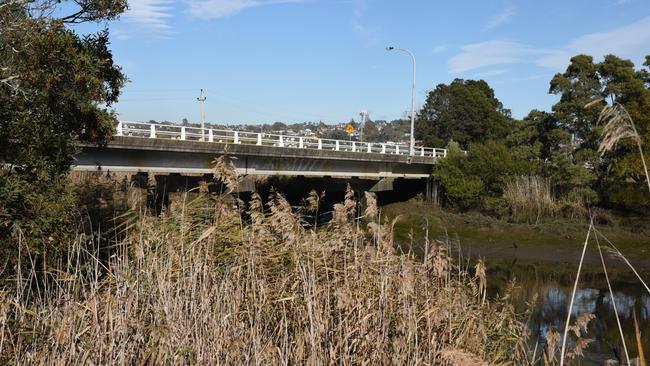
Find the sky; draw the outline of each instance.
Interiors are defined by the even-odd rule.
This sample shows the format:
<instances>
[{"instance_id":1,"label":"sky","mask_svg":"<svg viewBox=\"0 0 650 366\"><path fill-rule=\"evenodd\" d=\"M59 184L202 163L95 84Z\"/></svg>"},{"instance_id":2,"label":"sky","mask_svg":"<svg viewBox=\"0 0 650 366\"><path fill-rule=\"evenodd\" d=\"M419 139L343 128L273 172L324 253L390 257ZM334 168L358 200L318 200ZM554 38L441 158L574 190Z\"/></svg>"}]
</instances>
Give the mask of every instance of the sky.
<instances>
[{"instance_id":1,"label":"sky","mask_svg":"<svg viewBox=\"0 0 650 366\"><path fill-rule=\"evenodd\" d=\"M581 53L592 55L597 62L610 53L630 59L640 67L646 54L650 54L650 2L646 0L523 0L519 1L351 0L131 0L129 9L120 19L109 24L115 61L121 66L129 79L119 102L113 106L122 120L133 121L164 120L180 122L184 117L193 122L199 121L199 89L204 88L206 95L206 121L225 124L320 121L335 123L359 120L359 112L366 109L373 120L390 120L407 116L410 112L412 67L411 60L407 53L385 50L386 45L405 48L414 53L417 63L416 109L422 105L429 91L441 83L449 83L456 78L484 79L495 89L496 95L516 118L522 118L532 109L549 110L559 97L548 94L549 81L555 73L563 72L572 56Z\"/></svg>"}]
</instances>

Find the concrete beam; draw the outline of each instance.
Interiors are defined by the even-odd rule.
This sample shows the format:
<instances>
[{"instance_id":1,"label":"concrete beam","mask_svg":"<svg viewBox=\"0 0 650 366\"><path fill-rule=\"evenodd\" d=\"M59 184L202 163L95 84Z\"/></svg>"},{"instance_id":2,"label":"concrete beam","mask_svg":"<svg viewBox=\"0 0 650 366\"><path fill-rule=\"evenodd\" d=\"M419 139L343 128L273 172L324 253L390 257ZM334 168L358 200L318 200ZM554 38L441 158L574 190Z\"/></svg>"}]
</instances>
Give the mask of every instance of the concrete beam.
<instances>
[{"instance_id":1,"label":"concrete beam","mask_svg":"<svg viewBox=\"0 0 650 366\"><path fill-rule=\"evenodd\" d=\"M118 172L149 172L159 174L179 173L184 174L208 174L212 172L213 161L217 156L228 155L240 175L276 175L320 177L324 176L339 177L395 178L424 178L429 176L437 158L372 153L332 151L324 150L273 147L241 144L236 145L205 142L139 138L138 137L117 137L105 147L83 145L81 151L78 155L74 170L106 170Z\"/></svg>"}]
</instances>

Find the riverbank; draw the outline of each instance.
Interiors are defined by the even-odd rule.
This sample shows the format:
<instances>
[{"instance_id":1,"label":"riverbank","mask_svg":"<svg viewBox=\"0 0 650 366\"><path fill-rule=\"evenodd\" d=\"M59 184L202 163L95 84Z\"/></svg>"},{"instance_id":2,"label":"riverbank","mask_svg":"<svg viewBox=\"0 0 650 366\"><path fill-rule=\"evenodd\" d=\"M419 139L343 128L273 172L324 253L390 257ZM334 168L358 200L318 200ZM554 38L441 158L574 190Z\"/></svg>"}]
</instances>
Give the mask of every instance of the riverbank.
<instances>
[{"instance_id":1,"label":"riverbank","mask_svg":"<svg viewBox=\"0 0 650 366\"><path fill-rule=\"evenodd\" d=\"M531 348L537 342L544 343L547 330L561 331L567 316L567 308L588 226L588 222L576 223L565 220L556 220L535 225L508 222L474 212L466 213L455 213L427 206L416 200L382 206L382 215L391 219L401 216L395 225L395 241L405 252L410 250L421 256L428 227L429 239L450 243L450 249L457 261L465 264L468 269L474 266L478 257L485 257L488 294L492 299L507 294L519 313L531 311L527 323L531 332ZM595 318L588 326L589 345L580 364L601 366L607 360L619 359L622 363L619 333L596 243L591 241L586 253L573 312L574 317L581 313L594 314ZM636 311L640 329L650 329L650 297L629 268L620 260L608 255L606 260L609 275L628 347L636 343L632 313ZM647 219L610 217L609 223L597 223L597 229L617 246L645 279L650 279L650 264L647 257L650 246L650 223ZM649 344L650 336L647 332L642 332L642 343ZM637 357L637 351L630 347L630 357Z\"/></svg>"},{"instance_id":2,"label":"riverbank","mask_svg":"<svg viewBox=\"0 0 650 366\"><path fill-rule=\"evenodd\" d=\"M418 200L390 204L382 207L382 215L391 219L401 216L395 225L395 241L405 251L411 250L421 256L427 232L430 240L444 240L448 238L457 253L459 248L461 255L466 258L485 257L488 262L516 261L520 264L534 262L553 264L559 268L574 269L580 258L588 227L588 222L577 223L562 219L549 220L540 224L513 223L476 212L456 213L426 205ZM637 217L610 217L596 224L597 229L618 247L621 251L639 271L650 273L650 262L646 259L650 250L650 220ZM585 262L586 269L600 268L600 259L595 245L590 245L586 253ZM609 260L608 265L613 268L621 269L626 266L619 260Z\"/></svg>"}]
</instances>

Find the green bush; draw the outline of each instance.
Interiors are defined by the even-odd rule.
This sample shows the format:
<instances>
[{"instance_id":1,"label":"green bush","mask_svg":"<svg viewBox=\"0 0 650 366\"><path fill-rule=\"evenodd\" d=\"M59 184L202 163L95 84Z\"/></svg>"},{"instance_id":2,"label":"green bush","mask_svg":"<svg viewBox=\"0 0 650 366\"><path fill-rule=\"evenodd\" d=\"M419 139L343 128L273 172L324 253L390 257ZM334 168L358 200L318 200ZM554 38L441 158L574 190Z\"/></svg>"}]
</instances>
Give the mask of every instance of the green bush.
<instances>
[{"instance_id":1,"label":"green bush","mask_svg":"<svg viewBox=\"0 0 650 366\"><path fill-rule=\"evenodd\" d=\"M449 202L462 208L467 208L475 205L480 198L484 189L483 182L479 179L468 174L469 172L469 158L460 148L458 144L452 141L447 145L448 153L447 157L439 161L434 170L434 176L440 183L444 191L444 195Z\"/></svg>"},{"instance_id":2,"label":"green bush","mask_svg":"<svg viewBox=\"0 0 650 366\"><path fill-rule=\"evenodd\" d=\"M492 209L492 207L480 205L482 202L488 204L494 200L486 200L486 197L501 197L505 183L512 177L527 174L531 169L531 164L527 161L515 158L512 153L503 143L492 141L482 144L474 144L466 155L457 144L451 141L448 147L448 156L437 164L434 169L434 176L440 183L444 191L444 195L449 203L460 208L469 208L483 206L483 208Z\"/></svg>"}]
</instances>

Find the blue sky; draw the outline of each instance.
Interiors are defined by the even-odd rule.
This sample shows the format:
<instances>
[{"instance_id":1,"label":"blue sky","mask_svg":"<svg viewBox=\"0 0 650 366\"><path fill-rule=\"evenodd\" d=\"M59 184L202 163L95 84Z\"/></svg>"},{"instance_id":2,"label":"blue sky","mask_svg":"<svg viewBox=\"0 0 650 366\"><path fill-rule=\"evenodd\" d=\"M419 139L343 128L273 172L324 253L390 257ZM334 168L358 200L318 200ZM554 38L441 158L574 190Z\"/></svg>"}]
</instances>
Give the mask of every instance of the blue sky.
<instances>
[{"instance_id":1,"label":"blue sky","mask_svg":"<svg viewBox=\"0 0 650 366\"><path fill-rule=\"evenodd\" d=\"M586 53L601 59L604 54L613 53L641 64L645 54L650 54L650 3L646 0L505 1L325 0L130 0L130 10L110 26L115 59L124 69L130 81L115 108L122 120L199 120L199 107L196 98L201 87L206 90L206 121L218 123L245 123L321 121L328 123L345 122L367 109L372 119L392 119L404 116L410 108L411 61L405 53L384 51L389 44L410 49L417 57L417 107L424 102L427 92L440 83L450 83L454 78L485 79L495 89L496 94L515 117L523 117L533 108L548 110L558 97L547 94L549 81L555 73L563 71L572 55Z\"/></svg>"}]
</instances>

